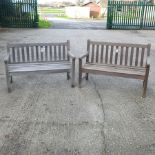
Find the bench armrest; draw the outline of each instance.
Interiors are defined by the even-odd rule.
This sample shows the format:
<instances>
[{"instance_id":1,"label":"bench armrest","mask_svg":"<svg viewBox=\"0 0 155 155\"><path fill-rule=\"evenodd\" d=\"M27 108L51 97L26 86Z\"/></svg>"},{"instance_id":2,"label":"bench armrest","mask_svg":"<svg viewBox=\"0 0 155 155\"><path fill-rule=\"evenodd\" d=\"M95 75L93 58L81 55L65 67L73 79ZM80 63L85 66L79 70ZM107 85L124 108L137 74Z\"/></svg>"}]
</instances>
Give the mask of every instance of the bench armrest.
<instances>
[{"instance_id":1,"label":"bench armrest","mask_svg":"<svg viewBox=\"0 0 155 155\"><path fill-rule=\"evenodd\" d=\"M75 57L72 53L68 52L68 55L73 59L75 59Z\"/></svg>"},{"instance_id":2,"label":"bench armrest","mask_svg":"<svg viewBox=\"0 0 155 155\"><path fill-rule=\"evenodd\" d=\"M88 56L89 53L87 51L87 53L80 56L79 59L82 59Z\"/></svg>"}]
</instances>

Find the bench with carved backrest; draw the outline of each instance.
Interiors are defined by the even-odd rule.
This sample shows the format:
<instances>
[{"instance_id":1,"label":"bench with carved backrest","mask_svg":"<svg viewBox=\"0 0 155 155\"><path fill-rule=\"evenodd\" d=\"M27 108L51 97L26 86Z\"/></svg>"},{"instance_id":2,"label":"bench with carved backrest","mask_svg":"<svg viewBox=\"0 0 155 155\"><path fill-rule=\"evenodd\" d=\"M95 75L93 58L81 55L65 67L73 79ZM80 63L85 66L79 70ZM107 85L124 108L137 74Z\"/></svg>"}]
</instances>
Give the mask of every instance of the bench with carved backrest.
<instances>
[{"instance_id":1,"label":"bench with carved backrest","mask_svg":"<svg viewBox=\"0 0 155 155\"><path fill-rule=\"evenodd\" d=\"M100 74L123 77L127 78L131 78L143 80L143 95L141 96L145 97L146 93L148 78L150 68L149 59L150 53L150 49L151 45L149 44L143 45L145 44L137 44L119 43L101 42L97 42L88 40L87 45L87 53L79 58L79 85L81 88L82 77L82 73L86 73L86 80L88 80L88 73L99 74ZM82 59L86 57L86 63L82 65Z\"/></svg>"},{"instance_id":2,"label":"bench with carved backrest","mask_svg":"<svg viewBox=\"0 0 155 155\"><path fill-rule=\"evenodd\" d=\"M12 77L12 75L17 73L36 72L60 73L65 72L67 73L67 79L71 78L70 77L70 72L72 75L72 80L71 84L73 88L74 84L75 70L75 57L69 52L70 50L70 43L68 40L67 42L57 43L41 43L21 44L8 44L7 47L7 57L5 61L6 75L6 76L8 91L9 93L11 90L11 83L13 82Z\"/></svg>"}]
</instances>

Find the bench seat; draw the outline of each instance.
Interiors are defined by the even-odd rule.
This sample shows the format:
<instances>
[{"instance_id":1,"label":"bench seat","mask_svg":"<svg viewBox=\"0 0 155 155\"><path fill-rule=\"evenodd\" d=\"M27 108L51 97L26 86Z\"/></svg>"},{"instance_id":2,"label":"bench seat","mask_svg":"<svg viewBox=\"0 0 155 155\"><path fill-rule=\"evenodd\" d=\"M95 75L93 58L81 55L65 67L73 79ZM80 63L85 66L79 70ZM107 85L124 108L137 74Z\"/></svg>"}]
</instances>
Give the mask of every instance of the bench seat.
<instances>
[{"instance_id":1,"label":"bench seat","mask_svg":"<svg viewBox=\"0 0 155 155\"><path fill-rule=\"evenodd\" d=\"M70 70L71 68L71 63L67 62L57 62L49 63L51 62L47 63L48 62L44 63L46 62L42 63L27 63L13 64L9 64L8 67L8 72L11 73L27 72L47 71L54 72L61 71L59 70L66 72Z\"/></svg>"},{"instance_id":2,"label":"bench seat","mask_svg":"<svg viewBox=\"0 0 155 155\"><path fill-rule=\"evenodd\" d=\"M120 66L116 65L100 64L92 64L91 63L83 65L82 70L83 72L88 73L88 72L91 73L98 73L100 72L101 74L104 73L104 75L111 75L123 77L130 78L130 76L131 76L136 79L140 79L144 80L145 73L146 69L143 67L134 67Z\"/></svg>"}]
</instances>

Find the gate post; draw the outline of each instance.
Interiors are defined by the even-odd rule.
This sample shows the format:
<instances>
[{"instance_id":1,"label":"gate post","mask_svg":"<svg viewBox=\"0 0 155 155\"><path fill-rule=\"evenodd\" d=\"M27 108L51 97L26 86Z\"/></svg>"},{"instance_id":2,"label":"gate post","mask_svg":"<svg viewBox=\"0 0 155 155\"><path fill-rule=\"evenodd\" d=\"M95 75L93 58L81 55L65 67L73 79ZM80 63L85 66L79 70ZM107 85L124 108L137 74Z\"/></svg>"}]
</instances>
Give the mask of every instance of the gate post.
<instances>
[{"instance_id":1,"label":"gate post","mask_svg":"<svg viewBox=\"0 0 155 155\"><path fill-rule=\"evenodd\" d=\"M143 26L144 22L144 18L145 8L146 3L143 3L142 1L142 9L140 23L140 29L143 29L144 24Z\"/></svg>"},{"instance_id":2,"label":"gate post","mask_svg":"<svg viewBox=\"0 0 155 155\"><path fill-rule=\"evenodd\" d=\"M107 29L112 29L113 17L113 12L112 3L111 5L110 0L108 0L108 6L107 19Z\"/></svg>"}]
</instances>

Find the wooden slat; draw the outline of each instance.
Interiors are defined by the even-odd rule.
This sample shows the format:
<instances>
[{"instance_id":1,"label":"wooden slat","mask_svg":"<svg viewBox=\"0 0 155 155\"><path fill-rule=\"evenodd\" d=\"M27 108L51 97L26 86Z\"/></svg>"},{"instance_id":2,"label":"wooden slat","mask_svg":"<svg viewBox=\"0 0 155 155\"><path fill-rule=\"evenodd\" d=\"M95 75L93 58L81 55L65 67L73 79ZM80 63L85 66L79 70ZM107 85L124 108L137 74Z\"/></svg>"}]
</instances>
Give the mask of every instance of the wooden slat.
<instances>
[{"instance_id":1,"label":"wooden slat","mask_svg":"<svg viewBox=\"0 0 155 155\"><path fill-rule=\"evenodd\" d=\"M127 67L128 61L128 51L129 47L126 47L125 56L125 64Z\"/></svg>"},{"instance_id":2,"label":"wooden slat","mask_svg":"<svg viewBox=\"0 0 155 155\"><path fill-rule=\"evenodd\" d=\"M39 60L39 46L35 46L36 59L36 62L40 61Z\"/></svg>"},{"instance_id":3,"label":"wooden slat","mask_svg":"<svg viewBox=\"0 0 155 155\"><path fill-rule=\"evenodd\" d=\"M44 61L49 61L48 56L48 46L45 46L45 57Z\"/></svg>"},{"instance_id":4,"label":"wooden slat","mask_svg":"<svg viewBox=\"0 0 155 155\"><path fill-rule=\"evenodd\" d=\"M90 41L91 44L100 45L104 45L113 46L117 46L130 47L136 47L147 48L148 46L148 44L138 44L126 43L122 43L108 42L102 42Z\"/></svg>"},{"instance_id":5,"label":"wooden slat","mask_svg":"<svg viewBox=\"0 0 155 155\"><path fill-rule=\"evenodd\" d=\"M135 62L135 66L138 66L139 52L139 48L136 48L136 57Z\"/></svg>"},{"instance_id":6,"label":"wooden slat","mask_svg":"<svg viewBox=\"0 0 155 155\"><path fill-rule=\"evenodd\" d=\"M56 45L54 45L54 61L58 60L57 59L57 54Z\"/></svg>"},{"instance_id":7,"label":"wooden slat","mask_svg":"<svg viewBox=\"0 0 155 155\"><path fill-rule=\"evenodd\" d=\"M112 44L110 52L110 64L112 64L113 58L113 52L114 46Z\"/></svg>"},{"instance_id":8,"label":"wooden slat","mask_svg":"<svg viewBox=\"0 0 155 155\"><path fill-rule=\"evenodd\" d=\"M32 59L31 57L33 63L35 61L34 50L34 46L32 46L31 49L31 55Z\"/></svg>"},{"instance_id":9,"label":"wooden slat","mask_svg":"<svg viewBox=\"0 0 155 155\"><path fill-rule=\"evenodd\" d=\"M8 65L8 69L10 73L26 72L30 72L43 71L51 71L52 73L52 70L62 70L67 71L65 70L70 70L71 66L71 63L67 62L61 62L61 63L59 62L55 63L57 62L53 63L47 63L43 62L45 63L26 63L14 64Z\"/></svg>"},{"instance_id":10,"label":"wooden slat","mask_svg":"<svg viewBox=\"0 0 155 155\"><path fill-rule=\"evenodd\" d=\"M22 58L22 62L25 62L25 51L23 46L21 49Z\"/></svg>"},{"instance_id":11,"label":"wooden slat","mask_svg":"<svg viewBox=\"0 0 155 155\"><path fill-rule=\"evenodd\" d=\"M144 76L145 74L145 68L139 68L135 67L137 68L131 67L126 67L107 65L100 65L94 64L96 65L89 64L87 64L83 66L82 69L93 70L106 72L110 72L115 74L116 73L130 74L135 75L133 74L138 75Z\"/></svg>"},{"instance_id":12,"label":"wooden slat","mask_svg":"<svg viewBox=\"0 0 155 155\"><path fill-rule=\"evenodd\" d=\"M50 44L50 51L49 54L50 60L51 62L53 57L52 54L53 48Z\"/></svg>"},{"instance_id":13,"label":"wooden slat","mask_svg":"<svg viewBox=\"0 0 155 155\"><path fill-rule=\"evenodd\" d=\"M58 47L59 55L59 60L62 60L61 48L60 44Z\"/></svg>"},{"instance_id":14,"label":"wooden slat","mask_svg":"<svg viewBox=\"0 0 155 155\"><path fill-rule=\"evenodd\" d=\"M12 51L12 62L16 62L15 59L15 48L13 46Z\"/></svg>"},{"instance_id":15,"label":"wooden slat","mask_svg":"<svg viewBox=\"0 0 155 155\"><path fill-rule=\"evenodd\" d=\"M98 62L99 58L98 60L99 56L99 45L97 45L96 48L96 63L98 63Z\"/></svg>"},{"instance_id":16,"label":"wooden slat","mask_svg":"<svg viewBox=\"0 0 155 155\"><path fill-rule=\"evenodd\" d=\"M105 63L109 62L108 61L108 57L109 47L110 46L106 45L106 52L105 59Z\"/></svg>"},{"instance_id":17,"label":"wooden slat","mask_svg":"<svg viewBox=\"0 0 155 155\"><path fill-rule=\"evenodd\" d=\"M120 53L121 51L120 58L120 65L124 64L123 63L123 56L124 48L125 47L121 46L121 50Z\"/></svg>"},{"instance_id":18,"label":"wooden slat","mask_svg":"<svg viewBox=\"0 0 155 155\"><path fill-rule=\"evenodd\" d=\"M101 53L100 62L103 63L103 59L104 49L104 45L101 45Z\"/></svg>"},{"instance_id":19,"label":"wooden slat","mask_svg":"<svg viewBox=\"0 0 155 155\"><path fill-rule=\"evenodd\" d=\"M132 66L133 61L133 57L134 49L135 48L131 47L130 60L130 66Z\"/></svg>"},{"instance_id":20,"label":"wooden slat","mask_svg":"<svg viewBox=\"0 0 155 155\"><path fill-rule=\"evenodd\" d=\"M92 48L91 55L91 61L93 64L94 60L94 48L95 48L94 44L92 44Z\"/></svg>"},{"instance_id":21,"label":"wooden slat","mask_svg":"<svg viewBox=\"0 0 155 155\"><path fill-rule=\"evenodd\" d=\"M144 50L146 49L142 48L141 55L140 66L143 66L144 54Z\"/></svg>"},{"instance_id":22,"label":"wooden slat","mask_svg":"<svg viewBox=\"0 0 155 155\"><path fill-rule=\"evenodd\" d=\"M119 51L118 46L116 46L115 59L115 64L117 64L118 59L118 55Z\"/></svg>"},{"instance_id":23,"label":"wooden slat","mask_svg":"<svg viewBox=\"0 0 155 155\"><path fill-rule=\"evenodd\" d=\"M65 45L63 45L63 60L65 60Z\"/></svg>"},{"instance_id":24,"label":"wooden slat","mask_svg":"<svg viewBox=\"0 0 155 155\"><path fill-rule=\"evenodd\" d=\"M27 62L30 62L30 57L29 50L29 46L27 46L26 49L27 58Z\"/></svg>"},{"instance_id":25,"label":"wooden slat","mask_svg":"<svg viewBox=\"0 0 155 155\"><path fill-rule=\"evenodd\" d=\"M29 47L34 46L55 46L53 45L59 46L60 45L61 46L66 45L67 47L67 42L64 42L60 43L26 43L22 44L24 43L20 44L8 44L8 47L12 48L13 47L18 47L16 48L23 47L31 46Z\"/></svg>"},{"instance_id":26,"label":"wooden slat","mask_svg":"<svg viewBox=\"0 0 155 155\"><path fill-rule=\"evenodd\" d=\"M18 47L17 50L17 62L20 62L20 51Z\"/></svg>"}]
</instances>

